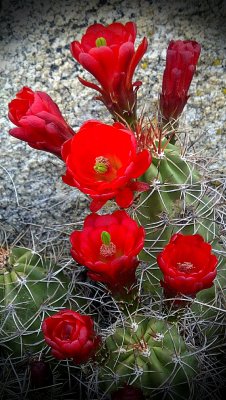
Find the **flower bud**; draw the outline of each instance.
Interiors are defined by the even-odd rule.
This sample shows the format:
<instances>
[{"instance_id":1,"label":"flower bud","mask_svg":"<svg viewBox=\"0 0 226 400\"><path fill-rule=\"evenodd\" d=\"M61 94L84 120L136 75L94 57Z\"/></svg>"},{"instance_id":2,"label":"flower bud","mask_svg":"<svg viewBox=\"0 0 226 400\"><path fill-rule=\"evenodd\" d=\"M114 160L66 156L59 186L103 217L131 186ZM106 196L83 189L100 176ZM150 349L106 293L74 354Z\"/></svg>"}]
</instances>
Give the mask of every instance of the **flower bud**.
<instances>
[{"instance_id":1,"label":"flower bud","mask_svg":"<svg viewBox=\"0 0 226 400\"><path fill-rule=\"evenodd\" d=\"M34 387L38 388L50 385L52 384L53 377L52 376L52 372L50 368L49 363L46 362L41 360L32 360L29 365L30 373L30 379L31 383Z\"/></svg>"}]
</instances>

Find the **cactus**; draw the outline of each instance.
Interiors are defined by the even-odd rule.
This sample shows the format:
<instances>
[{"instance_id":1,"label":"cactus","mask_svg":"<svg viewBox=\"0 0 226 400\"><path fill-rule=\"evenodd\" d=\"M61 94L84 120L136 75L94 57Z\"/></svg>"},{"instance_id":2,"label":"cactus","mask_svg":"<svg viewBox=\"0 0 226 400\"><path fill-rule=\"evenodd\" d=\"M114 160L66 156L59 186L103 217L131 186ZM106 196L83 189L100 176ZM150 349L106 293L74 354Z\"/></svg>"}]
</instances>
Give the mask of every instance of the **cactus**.
<instances>
[{"instance_id":1,"label":"cactus","mask_svg":"<svg viewBox=\"0 0 226 400\"><path fill-rule=\"evenodd\" d=\"M219 256L218 274L215 282L215 286L198 294L197 298L207 303L219 298L219 294L224 297L223 289L226 285L226 270L224 253L219 243L221 238L220 233L221 226L217 221L217 205L223 199L220 193L213 190L211 196L211 186L205 182L200 172L198 172L192 163L187 161L177 145L170 144L164 139L161 144L162 150L153 157L152 164L141 179L151 185L151 191L142 194L138 204L134 211L134 215L141 225L145 227L146 233L146 240L144 249L140 254L140 259L151 265L146 271L146 278L144 283L144 287L147 292L154 294L161 292L159 281L162 275L155 261L156 256L169 241L173 234L179 232L186 234L190 234L199 233L207 242L211 243L213 248Z\"/></svg>"},{"instance_id":2,"label":"cactus","mask_svg":"<svg viewBox=\"0 0 226 400\"><path fill-rule=\"evenodd\" d=\"M206 241L211 241L217 237L217 230L215 221L213 200L205 194L206 187L200 172L198 172L190 162L186 161L185 157L181 155L179 148L175 145L168 143L163 151L153 157L152 164L141 179L147 182L151 185L151 193L143 193L136 211L136 216L140 223L146 227L146 233L147 247L151 248L155 246L161 249L169 240L172 234L179 231L186 234L200 233ZM143 253L141 258L145 260L145 256ZM164 148L164 141L162 144Z\"/></svg>"},{"instance_id":3,"label":"cactus","mask_svg":"<svg viewBox=\"0 0 226 400\"><path fill-rule=\"evenodd\" d=\"M124 326L116 327L115 332L106 338L105 345L108 353L108 357L104 364L99 370L100 382L105 389L105 393L113 391L120 387L123 387L124 383L142 388L144 394L151 396L151 398L171 398L170 393L176 399L182 399L184 391L191 385L191 378L194 377L198 362L196 356L187 347L180 334L177 326L160 319L147 317L138 315L124 322Z\"/></svg>"},{"instance_id":4,"label":"cactus","mask_svg":"<svg viewBox=\"0 0 226 400\"><path fill-rule=\"evenodd\" d=\"M145 268L140 270L141 286L149 301L153 311L162 312L168 320L173 320L183 326L186 333L199 348L199 360L206 354L208 364L214 362L217 366L221 355L221 347L225 342L226 270L226 253L222 244L222 234L224 230L224 211L220 209L225 200L219 188L224 188L223 180L216 181L219 187L216 191L214 177L204 177L201 168L197 171L196 165L189 160L189 156L177 144L167 143L165 138L160 145L163 150L155 153L153 159L152 164L141 179L150 184L151 188L149 192L142 194L133 212L135 218L146 229L146 240L144 249L140 254L140 258L144 263ZM198 232L207 242L211 243L213 251L218 256L217 276L212 287L198 292L196 298L189 302L182 302L183 310L179 312L174 309L173 303L164 298L160 282L162 274L156 262L156 257L168 242L173 234L178 232L190 235ZM213 371L211 378L214 382L214 386L225 366L219 365L219 373ZM198 369L196 371L204 370L201 361ZM216 359L211 361L212 354L217 355Z\"/></svg>"},{"instance_id":5,"label":"cactus","mask_svg":"<svg viewBox=\"0 0 226 400\"><path fill-rule=\"evenodd\" d=\"M77 308L79 307L72 294L73 285L70 284L68 277L63 274L61 270L57 270L49 261L43 260L41 256L25 248L15 247L9 251L2 249L2 262L0 272L0 337L1 343L7 353L11 353L15 356L22 356L26 353L35 353L44 348L43 336L40 330L40 326L44 318L50 315L60 309L66 307L70 308L72 303Z\"/></svg>"},{"instance_id":6,"label":"cactus","mask_svg":"<svg viewBox=\"0 0 226 400\"><path fill-rule=\"evenodd\" d=\"M53 153L66 162L67 171L62 180L69 185L77 187L92 198L91 211L99 211L106 201L115 198L118 207L130 207L128 211L146 231L145 247L139 255L138 283L128 288L128 293L122 297L132 264L128 263L128 273L122 281L122 267L127 255L126 249L128 236L122 232L120 244L114 242L109 232L101 229L99 222L94 224L98 233L94 235L90 215L86 235L81 235L79 256L74 259L90 268L88 275L95 283L85 282L88 274L84 274L82 298L73 293L76 277L62 272L65 264L60 268L27 248L0 249L0 342L3 359L0 363L1 378L5 385L0 390L0 398L18 398L16 393L19 386L21 396L34 400L41 397L54 398L68 398L107 399L136 394L141 398L175 400L206 398L206 390L214 383L216 393L223 367L221 346L225 339L225 290L226 286L225 255L222 244L222 232L226 229L223 221L225 211L219 208L222 200L221 185L217 190L212 186L214 180L196 168L197 160L191 158L175 138L175 127L179 127L179 121L170 122L180 115L188 99L188 91L201 49L196 41L172 41L169 47L168 58L159 105L161 112L152 123L145 124L144 118L136 119L137 91L141 82L132 82L135 69L147 48L146 37L135 52L134 45L136 26L131 21L125 25L116 22L104 28L101 24L90 27L80 43L76 41L71 44L72 55L96 78L100 86L80 78L82 84L99 92L97 99L102 101L113 115L116 129L123 130L123 136L131 145L126 152L117 152L119 144L113 134L110 156L107 149L109 126L101 122L103 133L100 140L94 137L100 123L88 123L94 150L97 142L101 145L97 152L86 146L86 138L75 154L73 129L69 127L51 98L43 92L34 92L29 88L23 88L9 105L9 118L18 127L11 130L11 135L26 141L32 147ZM217 257L213 268L207 276L211 278L205 286L197 285L197 298L165 299L160 283L162 275L155 258L170 240L174 232L189 235L198 234L211 245L218 258L218 273L213 286L198 293L201 287L209 287L216 274ZM94 331L91 317L82 318L78 313L92 310L101 332ZM106 292L105 268L113 271L110 292ZM98 345L90 358L89 349L98 334ZM47 342L57 360L53 359L43 339L41 324ZM177 269L175 274L180 284L192 276L180 277ZM43 320L64 308L69 309L70 318L67 310L51 317L42 324ZM216 365L216 373L207 371L210 364ZM132 236L129 256L136 246ZM134 191L143 192L134 202ZM41 125L46 142L40 141ZM117 236L117 224L113 221L113 233ZM93 236L97 239L92 243L86 238ZM114 286L123 290L114 294ZM197 272L194 262L189 267ZM87 358L80 357L82 348ZM84 160L88 156L90 161L84 166ZM182 290L176 286L176 296ZM103 347L95 354L102 341ZM76 247L71 253L78 255ZM130 229L128 222L123 229Z\"/></svg>"}]
</instances>

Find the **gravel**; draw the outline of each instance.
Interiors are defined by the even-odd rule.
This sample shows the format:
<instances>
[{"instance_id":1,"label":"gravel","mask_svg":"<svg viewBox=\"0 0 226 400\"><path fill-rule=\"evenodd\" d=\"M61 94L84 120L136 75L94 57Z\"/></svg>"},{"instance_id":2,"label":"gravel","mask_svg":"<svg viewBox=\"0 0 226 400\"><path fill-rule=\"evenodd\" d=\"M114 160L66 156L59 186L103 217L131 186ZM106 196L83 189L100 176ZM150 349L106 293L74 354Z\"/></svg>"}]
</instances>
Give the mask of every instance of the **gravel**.
<instances>
[{"instance_id":1,"label":"gravel","mask_svg":"<svg viewBox=\"0 0 226 400\"><path fill-rule=\"evenodd\" d=\"M79 191L64 184L61 179L64 169L64 164L53 155L31 149L28 145L8 135L9 128L13 126L7 118L7 105L24 84L35 90L46 91L59 106L65 118L75 130L85 121L90 118L101 119L107 123L111 121L102 104L92 100L94 93L81 85L77 79L78 75L88 78L89 74L78 65L70 54L69 45L74 39L80 39L88 26L96 22L108 24L114 21L126 22L131 20L136 22L138 30L137 45L145 35L149 42L149 47L136 74L137 79L144 81L138 96L140 110L145 103L147 115L151 115L156 106L156 101L160 92L167 45L171 39L193 39L201 43L202 51L196 74L190 89L191 96L183 117L183 125L190 133L192 141L197 143L196 148L213 159L211 163L221 174L226 174L226 121L225 117L226 83L225 54L225 30L226 4L222 1L190 1L189 6L183 1L103 1L75 2L74 0L39 2L32 0L21 1L9 0L3 2L0 14L0 76L1 98L0 116L1 136L0 189L0 223L4 231L12 231L17 235L22 232L26 238L27 228L36 237L42 237L43 232L52 231L53 235L66 234L79 224L87 212L88 200Z\"/></svg>"}]
</instances>

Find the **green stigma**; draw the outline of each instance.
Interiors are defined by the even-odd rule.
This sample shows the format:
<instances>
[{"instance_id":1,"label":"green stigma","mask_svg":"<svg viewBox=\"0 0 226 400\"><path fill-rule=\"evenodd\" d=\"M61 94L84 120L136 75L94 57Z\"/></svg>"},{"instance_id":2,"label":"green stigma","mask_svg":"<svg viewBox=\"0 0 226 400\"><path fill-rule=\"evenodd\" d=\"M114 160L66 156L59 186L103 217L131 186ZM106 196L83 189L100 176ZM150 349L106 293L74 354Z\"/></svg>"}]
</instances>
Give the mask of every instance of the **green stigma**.
<instances>
[{"instance_id":1,"label":"green stigma","mask_svg":"<svg viewBox=\"0 0 226 400\"><path fill-rule=\"evenodd\" d=\"M106 173L108 168L107 167L105 164L101 163L97 163L96 165L95 163L94 169L97 173L101 173L102 174Z\"/></svg>"},{"instance_id":2,"label":"green stigma","mask_svg":"<svg viewBox=\"0 0 226 400\"><path fill-rule=\"evenodd\" d=\"M98 47L106 46L107 44L106 39L104 37L100 37L98 38L97 38L95 42L96 46L96 47L100 48Z\"/></svg>"},{"instance_id":3,"label":"green stigma","mask_svg":"<svg viewBox=\"0 0 226 400\"><path fill-rule=\"evenodd\" d=\"M111 235L106 231L102 231L101 235L101 239L102 243L100 247L100 256L106 258L114 256L116 253L116 248L115 244L111 242Z\"/></svg>"},{"instance_id":4,"label":"green stigma","mask_svg":"<svg viewBox=\"0 0 226 400\"><path fill-rule=\"evenodd\" d=\"M110 245L111 241L111 235L106 231L102 231L101 236L101 240L104 245Z\"/></svg>"}]
</instances>

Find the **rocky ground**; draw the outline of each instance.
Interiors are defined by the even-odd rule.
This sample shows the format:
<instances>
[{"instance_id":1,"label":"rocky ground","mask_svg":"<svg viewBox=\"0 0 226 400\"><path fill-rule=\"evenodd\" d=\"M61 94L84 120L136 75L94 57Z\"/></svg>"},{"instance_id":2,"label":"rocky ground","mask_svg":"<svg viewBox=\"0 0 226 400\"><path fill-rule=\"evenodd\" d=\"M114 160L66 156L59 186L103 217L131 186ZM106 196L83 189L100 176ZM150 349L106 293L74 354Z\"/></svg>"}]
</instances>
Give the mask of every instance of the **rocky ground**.
<instances>
[{"instance_id":1,"label":"rocky ground","mask_svg":"<svg viewBox=\"0 0 226 400\"><path fill-rule=\"evenodd\" d=\"M151 116L156 104L156 100L161 89L161 82L165 61L166 49L170 39L193 39L201 43L202 51L196 74L190 89L191 96L183 117L182 125L190 133L192 141L197 143L196 147L206 158L210 158L209 168L217 168L220 174L226 174L226 122L225 115L226 87L225 52L225 21L226 7L224 1L192 1L188 4L184 1L143 1L94 0L79 3L72 0L37 2L33 0L20 1L7 0L3 2L0 14L0 79L1 97L0 118L1 150L0 173L0 225L3 235L15 237L23 234L25 238L28 229L35 242L44 243L50 237L56 237L72 230L83 219L87 209L88 200L75 189L62 183L61 176L64 171L64 164L52 155L31 149L28 145L8 135L11 124L7 117L8 103L25 84L35 90L46 91L58 104L65 118L75 130L86 120L92 118L99 118L106 122L110 122L110 118L102 105L92 100L93 94L91 90L83 87L77 79L78 75L88 78L88 73L83 71L70 54L69 45L73 40L80 38L88 26L96 22L108 24L114 21L124 22L131 20L137 23L138 32L137 43L141 42L142 36L147 36L149 43L148 50L135 76L144 82L139 92L139 108L146 104L146 113Z\"/></svg>"}]
</instances>

